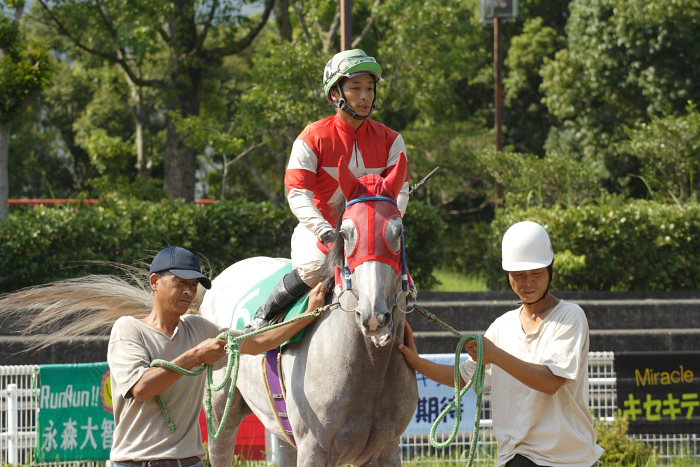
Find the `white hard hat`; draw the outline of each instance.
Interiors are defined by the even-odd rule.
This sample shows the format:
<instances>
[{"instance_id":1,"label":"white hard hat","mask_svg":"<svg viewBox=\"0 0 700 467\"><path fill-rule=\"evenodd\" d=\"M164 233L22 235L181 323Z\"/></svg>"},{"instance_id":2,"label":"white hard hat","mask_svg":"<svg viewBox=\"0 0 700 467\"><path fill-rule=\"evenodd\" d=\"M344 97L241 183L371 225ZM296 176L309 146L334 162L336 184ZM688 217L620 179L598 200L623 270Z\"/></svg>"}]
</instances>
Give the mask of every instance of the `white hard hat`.
<instances>
[{"instance_id":1,"label":"white hard hat","mask_svg":"<svg viewBox=\"0 0 700 467\"><path fill-rule=\"evenodd\" d=\"M515 224L510 227L503 236L502 245L502 268L506 271L523 271L537 269L551 265L553 261L554 256L549 236L545 229L540 224L530 221L523 221Z\"/></svg>"}]
</instances>

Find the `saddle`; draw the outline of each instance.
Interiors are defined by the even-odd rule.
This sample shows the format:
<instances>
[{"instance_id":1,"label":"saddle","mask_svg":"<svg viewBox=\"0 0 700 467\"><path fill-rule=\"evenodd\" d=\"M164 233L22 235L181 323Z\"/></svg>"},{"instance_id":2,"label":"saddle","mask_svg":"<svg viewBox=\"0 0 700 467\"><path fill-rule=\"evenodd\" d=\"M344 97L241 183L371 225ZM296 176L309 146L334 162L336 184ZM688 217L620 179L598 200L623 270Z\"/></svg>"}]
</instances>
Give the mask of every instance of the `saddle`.
<instances>
[{"instance_id":1,"label":"saddle","mask_svg":"<svg viewBox=\"0 0 700 467\"><path fill-rule=\"evenodd\" d=\"M245 310L247 319L239 318L236 322L231 324L231 329L243 330L245 326L253 317L256 311L266 300L268 296L283 276L292 271L292 265L290 261L257 283L247 291L240 303L236 304L236 309L241 310ZM306 310L308 305L308 293L295 302L283 317L278 318L278 322L291 320ZM302 330L279 347L283 348L289 343L301 341L305 333L305 329Z\"/></svg>"}]
</instances>

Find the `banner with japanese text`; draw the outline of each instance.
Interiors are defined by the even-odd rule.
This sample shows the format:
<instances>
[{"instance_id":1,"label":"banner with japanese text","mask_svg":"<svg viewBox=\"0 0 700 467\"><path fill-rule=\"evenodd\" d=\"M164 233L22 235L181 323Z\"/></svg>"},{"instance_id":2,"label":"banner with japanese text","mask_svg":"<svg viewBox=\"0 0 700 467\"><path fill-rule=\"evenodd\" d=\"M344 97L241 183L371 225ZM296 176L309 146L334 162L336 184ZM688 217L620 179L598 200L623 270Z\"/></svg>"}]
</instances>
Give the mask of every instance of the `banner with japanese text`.
<instances>
[{"instance_id":1,"label":"banner with japanese text","mask_svg":"<svg viewBox=\"0 0 700 467\"><path fill-rule=\"evenodd\" d=\"M614 362L617 384L617 405L629 422L629 433L673 433L680 434L700 432L700 352L615 352Z\"/></svg>"},{"instance_id":2,"label":"banner with japanese text","mask_svg":"<svg viewBox=\"0 0 700 467\"><path fill-rule=\"evenodd\" d=\"M114 425L109 368L106 362L97 363L40 365L40 382L39 402L40 408L38 422L36 456L37 462L69 461L76 460L109 460Z\"/></svg>"},{"instance_id":3,"label":"banner with japanese text","mask_svg":"<svg viewBox=\"0 0 700 467\"><path fill-rule=\"evenodd\" d=\"M433 423L444 409L455 399L455 389L438 383L417 372L417 377L419 396L417 409L409 425L403 435L429 435ZM471 387L461 400L460 411L461 422L458 432L469 432L473 431L475 413L476 395ZM436 434L449 434L452 430L457 416L454 407L437 427ZM421 356L437 363L454 366L455 354L423 354ZM465 361L467 357L465 353L460 361Z\"/></svg>"}]
</instances>

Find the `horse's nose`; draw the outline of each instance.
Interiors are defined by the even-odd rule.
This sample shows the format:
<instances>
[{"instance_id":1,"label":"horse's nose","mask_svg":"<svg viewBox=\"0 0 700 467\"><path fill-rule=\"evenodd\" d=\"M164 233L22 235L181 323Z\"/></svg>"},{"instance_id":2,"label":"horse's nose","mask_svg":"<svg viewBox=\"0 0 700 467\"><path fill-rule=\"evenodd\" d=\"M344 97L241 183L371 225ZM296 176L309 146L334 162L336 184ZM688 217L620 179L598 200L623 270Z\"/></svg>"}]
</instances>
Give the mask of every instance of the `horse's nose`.
<instances>
[{"instance_id":1,"label":"horse's nose","mask_svg":"<svg viewBox=\"0 0 700 467\"><path fill-rule=\"evenodd\" d=\"M384 327L389 323L390 315L388 312L383 312L381 313L373 313L363 321L363 326L371 332L375 332L380 329Z\"/></svg>"}]
</instances>

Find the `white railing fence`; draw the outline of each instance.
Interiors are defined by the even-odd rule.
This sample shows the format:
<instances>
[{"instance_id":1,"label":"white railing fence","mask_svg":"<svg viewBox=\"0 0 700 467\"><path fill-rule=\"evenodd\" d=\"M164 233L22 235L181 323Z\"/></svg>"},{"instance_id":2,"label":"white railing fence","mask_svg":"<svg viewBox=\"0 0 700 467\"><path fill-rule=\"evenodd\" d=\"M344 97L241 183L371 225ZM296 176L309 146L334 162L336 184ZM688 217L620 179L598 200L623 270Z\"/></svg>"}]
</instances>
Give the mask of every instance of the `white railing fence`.
<instances>
[{"instance_id":1,"label":"white railing fence","mask_svg":"<svg viewBox=\"0 0 700 467\"><path fill-rule=\"evenodd\" d=\"M38 366L30 365L23 366L0 366L0 463L7 464L30 464L33 453L36 436L36 421L38 402L35 380L38 373Z\"/></svg>"},{"instance_id":2,"label":"white railing fence","mask_svg":"<svg viewBox=\"0 0 700 467\"><path fill-rule=\"evenodd\" d=\"M39 367L35 365L18 366L0 366L0 464L32 464L37 435L38 397L37 383ZM596 417L612 420L617 410L615 373L613 352L590 352L589 357L589 403ZM431 461L442 465L451 461L460 466L466 458L470 444L471 433L461 432L450 446L439 450L432 447L427 435L404 436L400 444L403 460L418 462L422 465L430 465ZM677 457L700 460L700 445L697 434L662 434L656 435L634 435L634 437L657 447L662 459L666 460ZM496 444L490 417L490 402L485 395L476 460L492 465L496 455ZM76 462L63 464L85 467L103 466L104 462Z\"/></svg>"}]
</instances>

